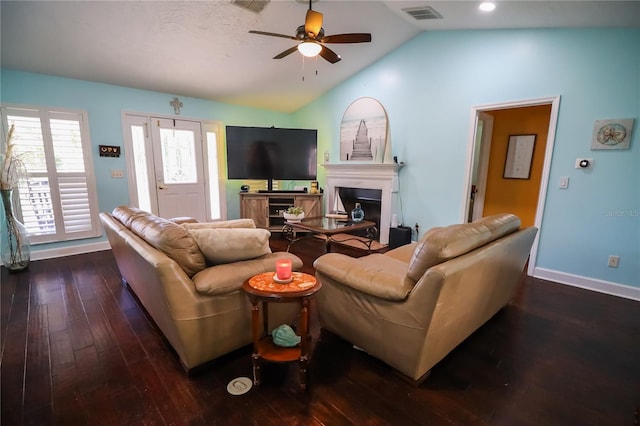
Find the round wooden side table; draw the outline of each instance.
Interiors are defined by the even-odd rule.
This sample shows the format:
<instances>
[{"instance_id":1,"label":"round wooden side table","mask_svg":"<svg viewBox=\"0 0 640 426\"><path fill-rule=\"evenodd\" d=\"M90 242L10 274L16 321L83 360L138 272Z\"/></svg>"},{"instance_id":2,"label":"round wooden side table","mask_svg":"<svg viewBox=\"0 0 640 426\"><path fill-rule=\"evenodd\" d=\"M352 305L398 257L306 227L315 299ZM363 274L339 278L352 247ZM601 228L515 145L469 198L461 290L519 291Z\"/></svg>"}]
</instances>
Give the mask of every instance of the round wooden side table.
<instances>
[{"instance_id":1,"label":"round wooden side table","mask_svg":"<svg viewBox=\"0 0 640 426\"><path fill-rule=\"evenodd\" d=\"M307 368L310 356L309 313L311 299L321 287L321 283L317 282L314 276L299 272L294 272L292 282L285 284L279 284L274 281L274 271L253 276L243 283L243 288L247 295L252 306L253 352L252 358L254 386L259 386L261 382L261 365L263 361L282 363L298 361L300 382L300 390L306 390ZM300 318L297 332L301 338L300 343L293 347L283 347L275 344L268 330L268 303L300 303ZM262 304L263 322L263 332L260 331L260 304Z\"/></svg>"}]
</instances>

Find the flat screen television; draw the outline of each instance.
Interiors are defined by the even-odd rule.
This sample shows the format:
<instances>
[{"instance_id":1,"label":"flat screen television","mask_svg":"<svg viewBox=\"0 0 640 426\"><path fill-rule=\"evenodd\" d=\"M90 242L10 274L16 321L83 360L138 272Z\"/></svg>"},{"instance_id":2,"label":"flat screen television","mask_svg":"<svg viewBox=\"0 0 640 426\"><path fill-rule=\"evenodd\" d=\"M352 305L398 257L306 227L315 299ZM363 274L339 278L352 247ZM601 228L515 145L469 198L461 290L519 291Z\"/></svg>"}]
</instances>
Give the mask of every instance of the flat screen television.
<instances>
[{"instance_id":1,"label":"flat screen television","mask_svg":"<svg viewBox=\"0 0 640 426\"><path fill-rule=\"evenodd\" d=\"M269 192L273 189L272 180L317 180L317 129L300 129L265 127L226 126L227 164L227 179L267 179Z\"/></svg>"}]
</instances>

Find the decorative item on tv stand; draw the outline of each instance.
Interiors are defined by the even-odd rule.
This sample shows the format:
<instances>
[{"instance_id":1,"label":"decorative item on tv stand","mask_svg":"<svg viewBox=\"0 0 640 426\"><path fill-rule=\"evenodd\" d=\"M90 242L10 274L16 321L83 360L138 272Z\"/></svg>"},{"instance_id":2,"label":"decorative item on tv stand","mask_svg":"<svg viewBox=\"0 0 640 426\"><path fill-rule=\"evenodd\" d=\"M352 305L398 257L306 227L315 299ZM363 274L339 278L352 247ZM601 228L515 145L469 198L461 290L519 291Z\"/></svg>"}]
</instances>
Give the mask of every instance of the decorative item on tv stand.
<instances>
[{"instance_id":1,"label":"decorative item on tv stand","mask_svg":"<svg viewBox=\"0 0 640 426\"><path fill-rule=\"evenodd\" d=\"M289 222L299 222L303 219L305 214L303 208L299 206L293 206L288 208L284 213L283 211L283 217Z\"/></svg>"},{"instance_id":2,"label":"decorative item on tv stand","mask_svg":"<svg viewBox=\"0 0 640 426\"><path fill-rule=\"evenodd\" d=\"M355 207L354 208L351 212L351 217L352 221L357 222L361 222L364 218L364 211L361 207L361 203L355 203Z\"/></svg>"},{"instance_id":3,"label":"decorative item on tv stand","mask_svg":"<svg viewBox=\"0 0 640 426\"><path fill-rule=\"evenodd\" d=\"M2 160L2 168L0 171L0 194L4 211L4 220L1 227L0 236L0 255L4 266L10 271L20 271L26 269L30 262L30 247L27 232L25 227L16 217L13 210L12 197L14 188L17 188L20 181L26 178L27 174L24 164L15 151L14 153L15 145L12 143L14 128L11 124L7 137L6 151Z\"/></svg>"}]
</instances>

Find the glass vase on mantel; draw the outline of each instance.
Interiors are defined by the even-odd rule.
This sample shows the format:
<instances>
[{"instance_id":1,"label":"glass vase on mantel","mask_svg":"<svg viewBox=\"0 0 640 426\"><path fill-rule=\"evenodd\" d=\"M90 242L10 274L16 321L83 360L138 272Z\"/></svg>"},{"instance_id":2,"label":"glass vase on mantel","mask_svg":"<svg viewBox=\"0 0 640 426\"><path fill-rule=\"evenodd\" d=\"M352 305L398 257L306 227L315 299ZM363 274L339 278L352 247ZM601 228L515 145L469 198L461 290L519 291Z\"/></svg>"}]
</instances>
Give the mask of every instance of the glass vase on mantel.
<instances>
[{"instance_id":1,"label":"glass vase on mantel","mask_svg":"<svg viewBox=\"0 0 640 426\"><path fill-rule=\"evenodd\" d=\"M355 203L355 207L351 212L351 218L353 222L361 222L364 218L364 211L361 207L361 203Z\"/></svg>"},{"instance_id":2,"label":"glass vase on mantel","mask_svg":"<svg viewBox=\"0 0 640 426\"><path fill-rule=\"evenodd\" d=\"M0 194L4 211L4 220L0 229L0 256L3 266L10 271L20 271L25 269L29 266L30 260L30 245L28 239L26 228L16 217L13 210L12 197L13 190L0 190Z\"/></svg>"}]
</instances>

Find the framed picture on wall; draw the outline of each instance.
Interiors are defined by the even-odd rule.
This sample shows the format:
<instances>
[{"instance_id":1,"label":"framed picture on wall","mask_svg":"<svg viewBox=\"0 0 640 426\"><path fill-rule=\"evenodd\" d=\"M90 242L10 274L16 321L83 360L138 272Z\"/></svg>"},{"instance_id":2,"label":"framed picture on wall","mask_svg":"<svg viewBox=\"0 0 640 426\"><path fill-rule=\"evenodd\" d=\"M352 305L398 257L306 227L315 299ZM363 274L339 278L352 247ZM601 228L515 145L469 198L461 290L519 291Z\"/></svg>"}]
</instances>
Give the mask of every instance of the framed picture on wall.
<instances>
[{"instance_id":1,"label":"framed picture on wall","mask_svg":"<svg viewBox=\"0 0 640 426\"><path fill-rule=\"evenodd\" d=\"M536 137L535 133L530 135L510 135L508 145L503 177L509 179L529 179Z\"/></svg>"}]
</instances>

